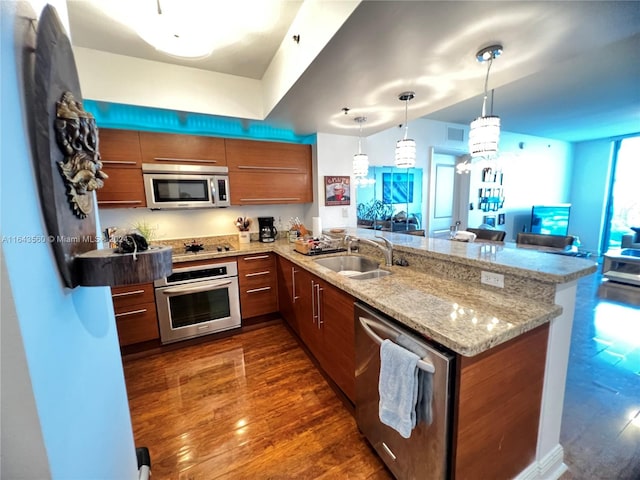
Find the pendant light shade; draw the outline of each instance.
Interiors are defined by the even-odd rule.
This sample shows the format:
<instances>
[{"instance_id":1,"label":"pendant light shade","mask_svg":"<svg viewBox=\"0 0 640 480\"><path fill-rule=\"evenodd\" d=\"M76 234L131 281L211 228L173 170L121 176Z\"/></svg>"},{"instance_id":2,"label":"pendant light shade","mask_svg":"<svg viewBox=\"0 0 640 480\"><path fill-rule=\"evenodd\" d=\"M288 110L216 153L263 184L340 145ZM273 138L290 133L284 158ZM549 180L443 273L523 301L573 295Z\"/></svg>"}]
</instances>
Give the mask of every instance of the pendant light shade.
<instances>
[{"instance_id":1,"label":"pendant light shade","mask_svg":"<svg viewBox=\"0 0 640 480\"><path fill-rule=\"evenodd\" d=\"M354 155L353 162L353 173L354 177L368 177L368 168L369 166L368 155L359 153Z\"/></svg>"},{"instance_id":2,"label":"pendant light shade","mask_svg":"<svg viewBox=\"0 0 640 480\"><path fill-rule=\"evenodd\" d=\"M405 102L405 130L404 139L397 141L395 153L395 166L399 168L414 168L416 161L416 142L412 139L407 138L408 136L408 102L415 97L415 92L404 92L399 95L399 99Z\"/></svg>"},{"instance_id":3,"label":"pendant light shade","mask_svg":"<svg viewBox=\"0 0 640 480\"><path fill-rule=\"evenodd\" d=\"M395 166L399 168L412 168L415 166L416 156L416 142L411 139L405 139L397 141L395 153Z\"/></svg>"},{"instance_id":4,"label":"pendant light shade","mask_svg":"<svg viewBox=\"0 0 640 480\"><path fill-rule=\"evenodd\" d=\"M476 158L482 158L489 159L493 158L497 155L500 135L500 117L493 115L493 97L491 103L491 111L489 115L486 114L486 106L488 95L488 79L492 61L502 53L503 46L499 45L494 45L480 50L476 55L476 59L480 62L488 62L487 71L485 79L482 112L481 116L472 121L470 125L469 140L469 152L472 160Z\"/></svg>"},{"instance_id":5,"label":"pendant light shade","mask_svg":"<svg viewBox=\"0 0 640 480\"><path fill-rule=\"evenodd\" d=\"M357 117L354 119L360 126L358 141L358 153L354 155L353 160L353 174L355 178L364 177L368 177L368 172L369 164L368 155L361 152L362 123L366 122L366 117Z\"/></svg>"},{"instance_id":6,"label":"pendant light shade","mask_svg":"<svg viewBox=\"0 0 640 480\"><path fill-rule=\"evenodd\" d=\"M469 149L472 158L479 157L488 157L497 154L500 134L500 118L497 116L483 116L477 118L470 123L469 144Z\"/></svg>"}]
</instances>

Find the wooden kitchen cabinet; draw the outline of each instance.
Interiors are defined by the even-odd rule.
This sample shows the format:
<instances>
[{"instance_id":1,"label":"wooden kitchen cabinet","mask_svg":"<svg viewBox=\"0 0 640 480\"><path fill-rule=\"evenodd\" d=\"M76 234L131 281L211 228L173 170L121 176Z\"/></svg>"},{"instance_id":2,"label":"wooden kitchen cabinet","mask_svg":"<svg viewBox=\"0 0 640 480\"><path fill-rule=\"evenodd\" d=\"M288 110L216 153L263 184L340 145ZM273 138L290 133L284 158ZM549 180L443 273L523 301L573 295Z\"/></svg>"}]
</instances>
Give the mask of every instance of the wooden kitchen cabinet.
<instances>
[{"instance_id":1,"label":"wooden kitchen cabinet","mask_svg":"<svg viewBox=\"0 0 640 480\"><path fill-rule=\"evenodd\" d=\"M319 284L319 322L323 332L323 361L322 366L327 373L342 390L351 401L355 401L355 349L354 314L354 298L335 287L321 280L316 280Z\"/></svg>"},{"instance_id":2,"label":"wooden kitchen cabinet","mask_svg":"<svg viewBox=\"0 0 640 480\"><path fill-rule=\"evenodd\" d=\"M323 364L322 358L324 353L322 336L324 331L319 328L316 311L316 277L304 269L300 268L296 275L296 292L298 296L294 309L298 326L300 338L319 363Z\"/></svg>"},{"instance_id":3,"label":"wooden kitchen cabinet","mask_svg":"<svg viewBox=\"0 0 640 480\"><path fill-rule=\"evenodd\" d=\"M226 156L229 169L231 197L232 204L238 205L309 203L313 201L311 153L310 145L231 139L225 139Z\"/></svg>"},{"instance_id":4,"label":"wooden kitchen cabinet","mask_svg":"<svg viewBox=\"0 0 640 480\"><path fill-rule=\"evenodd\" d=\"M353 320L354 316L354 301L353 297L303 269L299 268L295 273L296 291L297 296L294 309L300 337L326 373L340 388L351 401L355 401L355 337Z\"/></svg>"},{"instance_id":5,"label":"wooden kitchen cabinet","mask_svg":"<svg viewBox=\"0 0 640 480\"><path fill-rule=\"evenodd\" d=\"M140 144L143 163L179 164L192 165L226 166L225 142L223 138L204 136L150 132L140 132Z\"/></svg>"},{"instance_id":6,"label":"wooden kitchen cabinet","mask_svg":"<svg viewBox=\"0 0 640 480\"><path fill-rule=\"evenodd\" d=\"M545 324L529 332L474 357L457 356L456 395L454 402L455 428L453 434L453 478L514 478L535 460L543 389L549 331L549 324Z\"/></svg>"},{"instance_id":7,"label":"wooden kitchen cabinet","mask_svg":"<svg viewBox=\"0 0 640 480\"><path fill-rule=\"evenodd\" d=\"M115 287L111 289L119 341L121 347L151 340L156 340L160 338L157 317L153 283L138 284Z\"/></svg>"},{"instance_id":8,"label":"wooden kitchen cabinet","mask_svg":"<svg viewBox=\"0 0 640 480\"><path fill-rule=\"evenodd\" d=\"M99 129L99 149L103 166L103 171L110 177L105 180L104 187L97 191L97 204L103 208L122 208L145 207L146 203L141 165L142 161L138 131L133 131L113 129Z\"/></svg>"},{"instance_id":9,"label":"wooden kitchen cabinet","mask_svg":"<svg viewBox=\"0 0 640 480\"><path fill-rule=\"evenodd\" d=\"M300 334L295 310L298 297L297 291L299 287L297 276L300 270L296 265L282 257L278 256L277 261L278 295L278 309L280 314L283 318L296 333Z\"/></svg>"},{"instance_id":10,"label":"wooden kitchen cabinet","mask_svg":"<svg viewBox=\"0 0 640 480\"><path fill-rule=\"evenodd\" d=\"M271 253L256 254L241 256L237 258L238 270L238 280L240 292L240 300L242 316L243 319L276 312L278 308L277 279L275 254Z\"/></svg>"}]
</instances>

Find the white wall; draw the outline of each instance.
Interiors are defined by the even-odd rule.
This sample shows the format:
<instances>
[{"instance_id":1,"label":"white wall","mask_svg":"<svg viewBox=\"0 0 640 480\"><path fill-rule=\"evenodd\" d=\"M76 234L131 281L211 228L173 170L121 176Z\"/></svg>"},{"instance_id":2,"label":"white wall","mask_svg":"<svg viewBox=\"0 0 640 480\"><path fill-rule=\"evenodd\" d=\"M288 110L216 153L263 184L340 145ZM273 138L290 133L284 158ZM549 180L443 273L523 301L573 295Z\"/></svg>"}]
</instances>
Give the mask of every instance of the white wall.
<instances>
[{"instance_id":1,"label":"white wall","mask_svg":"<svg viewBox=\"0 0 640 480\"><path fill-rule=\"evenodd\" d=\"M349 176L353 181L353 167L352 162L354 153L357 153L357 137L322 133L317 133L317 173L314 177L315 184L314 199L317 204L318 215L322 220L323 229L334 227L356 227L356 213L355 186L351 183L350 190L350 206L325 206L325 191L324 176Z\"/></svg>"},{"instance_id":2,"label":"white wall","mask_svg":"<svg viewBox=\"0 0 640 480\"><path fill-rule=\"evenodd\" d=\"M47 478L66 479L95 478L119 480L137 478L137 466L122 365L110 293L108 287L65 289L49 244L43 241L47 236L41 211L20 86L23 82L17 63L27 49L22 43L23 33L18 34L18 44L14 38L14 29L20 32L32 32L31 18L38 18L26 2L1 2L1 96L0 129L3 137L0 148L1 182L2 257L7 276L2 283L2 310L10 315L2 320L2 416L13 420L2 427L2 478ZM14 394L21 390L27 394L23 402L17 402ZM7 352L5 345L13 345Z\"/></svg>"},{"instance_id":3,"label":"white wall","mask_svg":"<svg viewBox=\"0 0 640 480\"><path fill-rule=\"evenodd\" d=\"M529 231L531 210L532 205L570 203L573 149L570 143L508 132L502 132L500 142L500 162L503 172L503 186L505 199L504 208L497 213L505 213L506 220L505 225L496 227L507 232L506 241L515 240L516 235L526 227ZM480 188L482 164L477 164L469 175L471 181L469 202L474 202L475 210L469 212L468 226L476 228L481 224L484 215L491 214L477 209L478 188Z\"/></svg>"},{"instance_id":4,"label":"white wall","mask_svg":"<svg viewBox=\"0 0 640 480\"><path fill-rule=\"evenodd\" d=\"M101 101L200 113L262 120L264 116L262 101L262 86L260 81L236 76L158 62L104 52L81 47L73 47L76 59L80 82L84 98ZM122 72L126 72L126 88L123 88Z\"/></svg>"},{"instance_id":5,"label":"white wall","mask_svg":"<svg viewBox=\"0 0 640 480\"><path fill-rule=\"evenodd\" d=\"M598 255L602 254L601 247L606 204L612 172L612 153L613 145L612 141L607 139L587 142L580 142L575 145L575 149L570 201L572 205L570 221L570 232L580 237L582 248Z\"/></svg>"}]
</instances>

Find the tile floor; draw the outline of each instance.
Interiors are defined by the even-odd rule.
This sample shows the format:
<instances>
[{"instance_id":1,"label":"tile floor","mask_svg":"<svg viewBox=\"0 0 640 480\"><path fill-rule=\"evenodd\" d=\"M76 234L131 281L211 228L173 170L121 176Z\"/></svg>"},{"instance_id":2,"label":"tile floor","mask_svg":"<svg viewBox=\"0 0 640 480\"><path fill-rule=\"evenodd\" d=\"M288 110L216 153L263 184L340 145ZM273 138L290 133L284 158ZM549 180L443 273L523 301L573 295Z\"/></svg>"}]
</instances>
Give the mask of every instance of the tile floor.
<instances>
[{"instance_id":1,"label":"tile floor","mask_svg":"<svg viewBox=\"0 0 640 480\"><path fill-rule=\"evenodd\" d=\"M579 281L561 432L561 440L565 453L565 462L569 467L571 478L578 480L640 480L640 290L627 289L624 301L615 300L617 289L602 288L600 274L594 274Z\"/></svg>"}]
</instances>

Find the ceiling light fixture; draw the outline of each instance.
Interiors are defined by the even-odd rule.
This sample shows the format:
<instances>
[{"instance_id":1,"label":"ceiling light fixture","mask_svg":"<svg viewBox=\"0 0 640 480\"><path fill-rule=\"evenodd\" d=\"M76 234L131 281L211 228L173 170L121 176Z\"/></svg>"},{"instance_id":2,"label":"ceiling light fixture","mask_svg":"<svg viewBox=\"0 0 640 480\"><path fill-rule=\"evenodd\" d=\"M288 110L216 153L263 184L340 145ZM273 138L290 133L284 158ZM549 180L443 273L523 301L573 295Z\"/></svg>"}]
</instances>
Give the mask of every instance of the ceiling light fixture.
<instances>
[{"instance_id":1,"label":"ceiling light fixture","mask_svg":"<svg viewBox=\"0 0 640 480\"><path fill-rule=\"evenodd\" d=\"M481 116L472 121L470 125L469 140L469 150L472 160L478 157L488 159L495 157L498 151L498 146L500 134L500 118L493 115L493 92L491 103L490 115L486 115L486 106L488 94L488 85L489 73L494 59L501 55L503 49L502 45L493 45L482 49L475 55L478 62L488 62L484 86L484 95Z\"/></svg>"},{"instance_id":2,"label":"ceiling light fixture","mask_svg":"<svg viewBox=\"0 0 640 480\"><path fill-rule=\"evenodd\" d=\"M416 158L416 142L412 139L408 139L408 102L415 97L415 92L409 91L400 94L398 99L405 102L405 130L404 139L397 141L395 153L395 166L399 168L412 168L415 166Z\"/></svg>"},{"instance_id":3,"label":"ceiling light fixture","mask_svg":"<svg viewBox=\"0 0 640 480\"><path fill-rule=\"evenodd\" d=\"M268 31L281 14L281 3L261 0L236 0L232 2L223 2L203 0L138 0L134 1L116 0L84 0L119 23L131 29L142 39L157 50L175 57L190 59L206 58L216 50L241 42L246 36L258 34Z\"/></svg>"},{"instance_id":4,"label":"ceiling light fixture","mask_svg":"<svg viewBox=\"0 0 640 480\"><path fill-rule=\"evenodd\" d=\"M188 12L185 16L186 11L176 11L170 3L168 12L164 12L159 0L157 0L157 14L147 16L146 22L137 23L134 28L137 34L146 42L158 50L175 57L196 59L208 57L213 52L214 46L208 38L190 21Z\"/></svg>"},{"instance_id":5,"label":"ceiling light fixture","mask_svg":"<svg viewBox=\"0 0 640 480\"><path fill-rule=\"evenodd\" d=\"M355 178L364 177L368 177L368 172L369 164L368 155L361 152L362 124L367 121L366 117L359 116L354 119L359 125L358 148L358 153L354 155L353 160L353 174Z\"/></svg>"}]
</instances>

